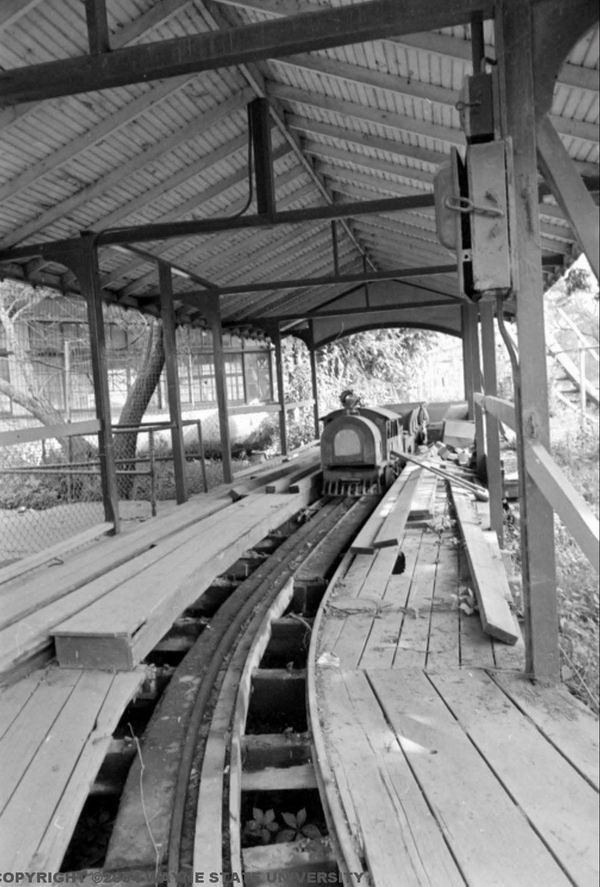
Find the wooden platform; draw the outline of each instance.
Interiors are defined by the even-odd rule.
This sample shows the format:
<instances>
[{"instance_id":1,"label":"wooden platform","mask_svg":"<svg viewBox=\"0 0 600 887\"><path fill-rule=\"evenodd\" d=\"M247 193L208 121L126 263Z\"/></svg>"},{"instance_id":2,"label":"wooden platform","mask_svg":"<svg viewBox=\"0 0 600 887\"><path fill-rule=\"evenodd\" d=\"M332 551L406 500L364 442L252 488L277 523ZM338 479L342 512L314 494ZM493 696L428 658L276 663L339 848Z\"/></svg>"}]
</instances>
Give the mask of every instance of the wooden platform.
<instances>
[{"instance_id":1,"label":"wooden platform","mask_svg":"<svg viewBox=\"0 0 600 887\"><path fill-rule=\"evenodd\" d=\"M263 472L255 477L238 481L236 489L245 489L244 497L232 503L228 486L186 503L167 516L149 521L130 533L117 537L97 539L83 550L63 553L59 560L36 558L29 570L27 562L19 567L20 575L14 575L16 567L0 576L0 682L6 682L34 667L31 663L44 664L54 652L53 632L60 624L80 615L83 622L75 621L75 629L84 624L82 634L101 638L105 627L98 612L107 610L110 625L106 632L108 637L123 638L114 661L107 660L105 647L89 648L82 657L79 648L65 652L63 664L71 666L131 668L170 626L170 622L189 601L200 595L205 585L247 548L307 504L311 494L308 485L298 492L272 496L253 491L253 484L264 490L263 478L272 474ZM136 593L138 603L143 597L143 614L136 613L127 621L123 603ZM132 652L134 635L137 650ZM114 629L114 618L121 619ZM232 548L237 545L238 555Z\"/></svg>"},{"instance_id":2,"label":"wooden platform","mask_svg":"<svg viewBox=\"0 0 600 887\"><path fill-rule=\"evenodd\" d=\"M372 887L471 885L481 887L524 885L595 885L598 881L598 732L596 719L564 690L538 688L523 675L523 645L508 646L484 633L477 614L467 615L470 581L465 555L439 487L430 523L409 520L400 547L349 557L328 592L313 633L308 684L318 782L327 807L330 830L342 872L361 872ZM347 885L356 884L356 876L346 878Z\"/></svg>"},{"instance_id":3,"label":"wooden platform","mask_svg":"<svg viewBox=\"0 0 600 887\"><path fill-rule=\"evenodd\" d=\"M141 685L145 675L144 668L118 674L48 667L0 690L0 857L4 871L54 872L58 871L82 807L110 744L112 734L126 706Z\"/></svg>"}]
</instances>

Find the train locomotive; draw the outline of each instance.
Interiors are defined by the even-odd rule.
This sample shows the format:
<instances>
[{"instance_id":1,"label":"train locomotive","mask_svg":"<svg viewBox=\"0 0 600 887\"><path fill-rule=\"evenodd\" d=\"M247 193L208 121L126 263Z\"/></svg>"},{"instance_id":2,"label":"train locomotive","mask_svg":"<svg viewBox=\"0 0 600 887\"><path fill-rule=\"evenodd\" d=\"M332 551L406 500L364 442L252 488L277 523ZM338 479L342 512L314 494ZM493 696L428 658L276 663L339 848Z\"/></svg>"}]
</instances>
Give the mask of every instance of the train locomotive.
<instances>
[{"instance_id":1,"label":"train locomotive","mask_svg":"<svg viewBox=\"0 0 600 887\"><path fill-rule=\"evenodd\" d=\"M363 407L350 390L340 396L344 407L333 411L321 419L324 423L320 447L324 495L362 495L367 493L380 494L388 488L399 472L398 460L391 454L403 452L404 446L401 415L381 407Z\"/></svg>"}]
</instances>

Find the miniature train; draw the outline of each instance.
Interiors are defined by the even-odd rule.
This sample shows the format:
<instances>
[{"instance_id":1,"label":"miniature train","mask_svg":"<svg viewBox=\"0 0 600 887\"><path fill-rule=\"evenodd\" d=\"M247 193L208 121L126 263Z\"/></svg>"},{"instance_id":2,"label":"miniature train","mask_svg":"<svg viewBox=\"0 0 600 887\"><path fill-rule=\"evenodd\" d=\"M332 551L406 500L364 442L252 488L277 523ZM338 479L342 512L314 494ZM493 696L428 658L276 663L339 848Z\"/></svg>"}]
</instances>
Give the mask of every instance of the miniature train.
<instances>
[{"instance_id":1,"label":"miniature train","mask_svg":"<svg viewBox=\"0 0 600 887\"><path fill-rule=\"evenodd\" d=\"M402 419L399 414L380 407L364 407L354 403L348 407L336 410L323 417L323 428L320 447L324 495L362 495L366 493L380 494L386 490L400 471L399 460L392 453L402 453L407 446L406 435L402 428Z\"/></svg>"}]
</instances>

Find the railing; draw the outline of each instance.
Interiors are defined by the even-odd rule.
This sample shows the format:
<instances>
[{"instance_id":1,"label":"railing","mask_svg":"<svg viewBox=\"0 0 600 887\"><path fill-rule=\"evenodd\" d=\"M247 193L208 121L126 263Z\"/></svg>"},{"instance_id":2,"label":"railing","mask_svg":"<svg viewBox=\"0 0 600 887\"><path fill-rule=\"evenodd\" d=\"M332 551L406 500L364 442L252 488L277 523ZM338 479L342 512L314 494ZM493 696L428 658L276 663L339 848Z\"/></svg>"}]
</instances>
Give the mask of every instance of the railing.
<instances>
[{"instance_id":1,"label":"railing","mask_svg":"<svg viewBox=\"0 0 600 887\"><path fill-rule=\"evenodd\" d=\"M565 475L546 448L539 442L526 441L525 450L525 465L527 472L542 494L565 525L596 572L600 572L600 524L585 501ZM496 397L476 393L473 398L477 406L484 412L488 412L512 430L516 430L516 419L515 408L511 403Z\"/></svg>"}]
</instances>

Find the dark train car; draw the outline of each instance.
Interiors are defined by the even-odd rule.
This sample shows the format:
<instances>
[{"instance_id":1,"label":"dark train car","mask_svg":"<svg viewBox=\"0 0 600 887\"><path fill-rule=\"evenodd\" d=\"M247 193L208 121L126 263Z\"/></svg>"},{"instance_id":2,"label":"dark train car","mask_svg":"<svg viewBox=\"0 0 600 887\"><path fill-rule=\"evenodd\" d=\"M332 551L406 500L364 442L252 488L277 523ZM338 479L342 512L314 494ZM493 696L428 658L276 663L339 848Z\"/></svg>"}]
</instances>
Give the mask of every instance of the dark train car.
<instances>
[{"instance_id":1,"label":"dark train car","mask_svg":"<svg viewBox=\"0 0 600 887\"><path fill-rule=\"evenodd\" d=\"M323 488L325 493L336 495L361 495L368 492L382 493L396 477L396 461L392 456L392 451L403 452L401 417L396 413L384 408L358 406L350 410L346 409L335 410L322 418L324 425L321 437L321 461L323 473Z\"/></svg>"}]
</instances>

